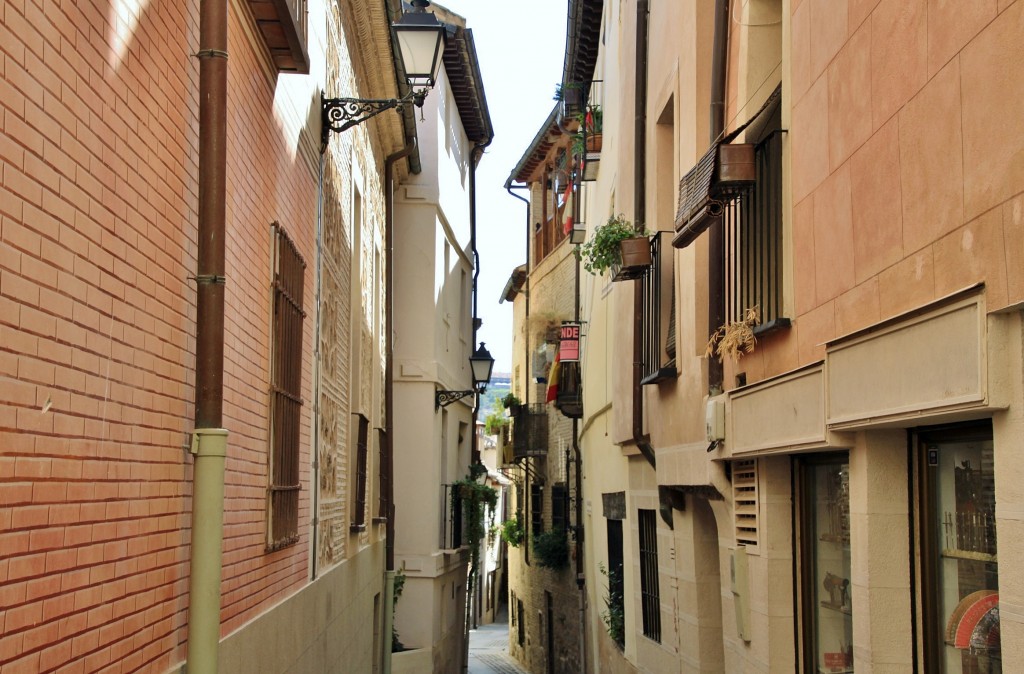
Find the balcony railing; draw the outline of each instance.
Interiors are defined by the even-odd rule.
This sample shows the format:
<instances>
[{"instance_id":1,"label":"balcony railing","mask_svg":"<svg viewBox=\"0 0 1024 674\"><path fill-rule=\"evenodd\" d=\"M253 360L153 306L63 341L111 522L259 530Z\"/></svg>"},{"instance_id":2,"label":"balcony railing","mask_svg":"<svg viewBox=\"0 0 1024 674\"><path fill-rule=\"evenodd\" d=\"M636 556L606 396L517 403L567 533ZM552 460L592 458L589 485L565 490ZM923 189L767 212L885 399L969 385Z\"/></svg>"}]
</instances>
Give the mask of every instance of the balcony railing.
<instances>
[{"instance_id":1,"label":"balcony railing","mask_svg":"<svg viewBox=\"0 0 1024 674\"><path fill-rule=\"evenodd\" d=\"M727 204L724 213L724 228L726 239L727 321L741 321L747 309L758 307L761 322L755 332L788 325L790 321L783 317L782 296L782 130L776 130L767 134L755 148L756 184Z\"/></svg>"},{"instance_id":2,"label":"balcony railing","mask_svg":"<svg viewBox=\"0 0 1024 674\"><path fill-rule=\"evenodd\" d=\"M677 373L675 362L676 352L676 340L673 254L674 250L671 244L672 232L658 232L651 239L651 266L640 280L643 291L643 306L642 353L643 375L642 384L650 384L675 377Z\"/></svg>"},{"instance_id":3,"label":"balcony railing","mask_svg":"<svg viewBox=\"0 0 1024 674\"><path fill-rule=\"evenodd\" d=\"M548 449L548 416L545 404L541 403L522 405L513 415L513 454L515 459L519 459L532 456L546 456Z\"/></svg>"}]
</instances>

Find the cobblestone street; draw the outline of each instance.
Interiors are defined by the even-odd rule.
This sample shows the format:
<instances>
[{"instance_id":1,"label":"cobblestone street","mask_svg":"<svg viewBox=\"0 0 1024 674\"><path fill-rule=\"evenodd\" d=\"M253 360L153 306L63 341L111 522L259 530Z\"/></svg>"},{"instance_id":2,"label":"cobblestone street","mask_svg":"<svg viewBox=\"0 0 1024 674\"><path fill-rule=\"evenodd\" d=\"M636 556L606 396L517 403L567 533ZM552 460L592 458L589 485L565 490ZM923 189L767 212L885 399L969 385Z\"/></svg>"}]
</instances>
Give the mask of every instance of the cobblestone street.
<instances>
[{"instance_id":1,"label":"cobblestone street","mask_svg":"<svg viewBox=\"0 0 1024 674\"><path fill-rule=\"evenodd\" d=\"M502 621L480 626L476 629L470 631L469 644L469 659L468 670L469 674L529 674L508 653L508 624L506 615L499 615Z\"/></svg>"}]
</instances>

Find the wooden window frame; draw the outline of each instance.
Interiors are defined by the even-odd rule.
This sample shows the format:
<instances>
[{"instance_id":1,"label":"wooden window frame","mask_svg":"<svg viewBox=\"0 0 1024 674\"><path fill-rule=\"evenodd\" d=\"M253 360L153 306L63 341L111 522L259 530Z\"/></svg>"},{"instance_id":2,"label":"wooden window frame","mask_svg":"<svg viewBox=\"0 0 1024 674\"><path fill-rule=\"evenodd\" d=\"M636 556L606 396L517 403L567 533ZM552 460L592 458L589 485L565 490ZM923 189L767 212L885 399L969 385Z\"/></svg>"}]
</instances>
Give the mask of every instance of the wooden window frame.
<instances>
[{"instance_id":1,"label":"wooden window frame","mask_svg":"<svg viewBox=\"0 0 1024 674\"><path fill-rule=\"evenodd\" d=\"M369 419L360 413L353 414L357 426L354 451L355 464L354 479L355 483L352 515L350 527L350 532L360 532L365 531L366 527L365 517L367 508L368 454Z\"/></svg>"},{"instance_id":2,"label":"wooden window frame","mask_svg":"<svg viewBox=\"0 0 1024 674\"><path fill-rule=\"evenodd\" d=\"M302 395L303 326L305 315L303 308L305 262L295 246L279 223L272 223L273 268L270 389L267 516L267 551L274 551L291 545L299 541L298 526L299 495L302 488L299 470Z\"/></svg>"}]
</instances>

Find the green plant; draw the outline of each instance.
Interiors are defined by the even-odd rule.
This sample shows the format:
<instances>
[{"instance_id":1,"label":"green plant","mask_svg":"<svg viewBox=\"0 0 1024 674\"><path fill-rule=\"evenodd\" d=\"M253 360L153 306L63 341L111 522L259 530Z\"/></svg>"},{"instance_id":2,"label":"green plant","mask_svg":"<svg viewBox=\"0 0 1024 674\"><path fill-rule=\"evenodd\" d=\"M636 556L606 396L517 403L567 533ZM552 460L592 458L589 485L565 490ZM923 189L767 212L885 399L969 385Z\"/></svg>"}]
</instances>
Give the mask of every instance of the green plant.
<instances>
[{"instance_id":1,"label":"green plant","mask_svg":"<svg viewBox=\"0 0 1024 674\"><path fill-rule=\"evenodd\" d=\"M564 568L568 563L568 538L564 529L554 529L533 536L533 550L536 556L538 565L545 568L556 569Z\"/></svg>"},{"instance_id":2,"label":"green plant","mask_svg":"<svg viewBox=\"0 0 1024 674\"><path fill-rule=\"evenodd\" d=\"M553 100L558 101L563 101L566 97L567 90L582 90L583 87L581 83L575 82L564 83L566 84L558 83L556 85Z\"/></svg>"},{"instance_id":3,"label":"green plant","mask_svg":"<svg viewBox=\"0 0 1024 674\"><path fill-rule=\"evenodd\" d=\"M603 598L605 609L599 614L606 627L608 634L620 648L624 645L624 604L622 590L622 584L618 570L608 570L603 564L599 564L599 570L609 581Z\"/></svg>"},{"instance_id":4,"label":"green plant","mask_svg":"<svg viewBox=\"0 0 1024 674\"><path fill-rule=\"evenodd\" d=\"M514 405L521 405L522 402L514 393L510 392L501 399L501 403L506 409Z\"/></svg>"},{"instance_id":5,"label":"green plant","mask_svg":"<svg viewBox=\"0 0 1024 674\"><path fill-rule=\"evenodd\" d=\"M463 523L465 539L470 551L470 575L474 574L478 565L480 545L487 533L486 514L493 516L497 504L498 494L497 490L477 480L487 473L487 468L481 462L469 466L469 475L453 483L451 491L451 501L452 511L459 507L463 508Z\"/></svg>"},{"instance_id":6,"label":"green plant","mask_svg":"<svg viewBox=\"0 0 1024 674\"><path fill-rule=\"evenodd\" d=\"M642 228L636 229L622 214L611 216L605 224L596 227L591 239L581 246L581 258L585 269L592 274L598 275L606 271L614 265L621 263L621 254L619 244L622 240L647 235L646 229Z\"/></svg>"},{"instance_id":7,"label":"green plant","mask_svg":"<svg viewBox=\"0 0 1024 674\"><path fill-rule=\"evenodd\" d=\"M485 433L488 435L497 435L500 433L501 429L509 425L509 418L499 411L493 411L486 416L484 421L485 425Z\"/></svg>"},{"instance_id":8,"label":"green plant","mask_svg":"<svg viewBox=\"0 0 1024 674\"><path fill-rule=\"evenodd\" d=\"M504 521L501 528L501 538L509 545L513 547L519 547L523 540L525 534L522 521L521 513L517 511L515 517Z\"/></svg>"},{"instance_id":9,"label":"green plant","mask_svg":"<svg viewBox=\"0 0 1024 674\"><path fill-rule=\"evenodd\" d=\"M398 601L401 596L406 580L406 576L401 569L395 572L392 605L392 613L394 614ZM401 652L407 649L400 640L398 636L397 630L394 625L394 621L392 618L392 652Z\"/></svg>"}]
</instances>

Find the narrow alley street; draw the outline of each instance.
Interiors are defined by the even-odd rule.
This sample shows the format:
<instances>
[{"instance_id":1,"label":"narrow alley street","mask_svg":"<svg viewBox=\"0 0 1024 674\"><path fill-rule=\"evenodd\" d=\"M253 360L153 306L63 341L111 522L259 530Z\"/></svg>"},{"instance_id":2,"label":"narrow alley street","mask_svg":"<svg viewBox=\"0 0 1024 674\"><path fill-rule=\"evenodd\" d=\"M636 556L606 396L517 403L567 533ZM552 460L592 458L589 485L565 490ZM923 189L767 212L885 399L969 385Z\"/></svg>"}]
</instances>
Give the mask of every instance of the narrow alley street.
<instances>
[{"instance_id":1,"label":"narrow alley street","mask_svg":"<svg viewBox=\"0 0 1024 674\"><path fill-rule=\"evenodd\" d=\"M483 625L470 631L468 674L528 674L508 653L508 624L507 613L502 613L494 623Z\"/></svg>"}]
</instances>

